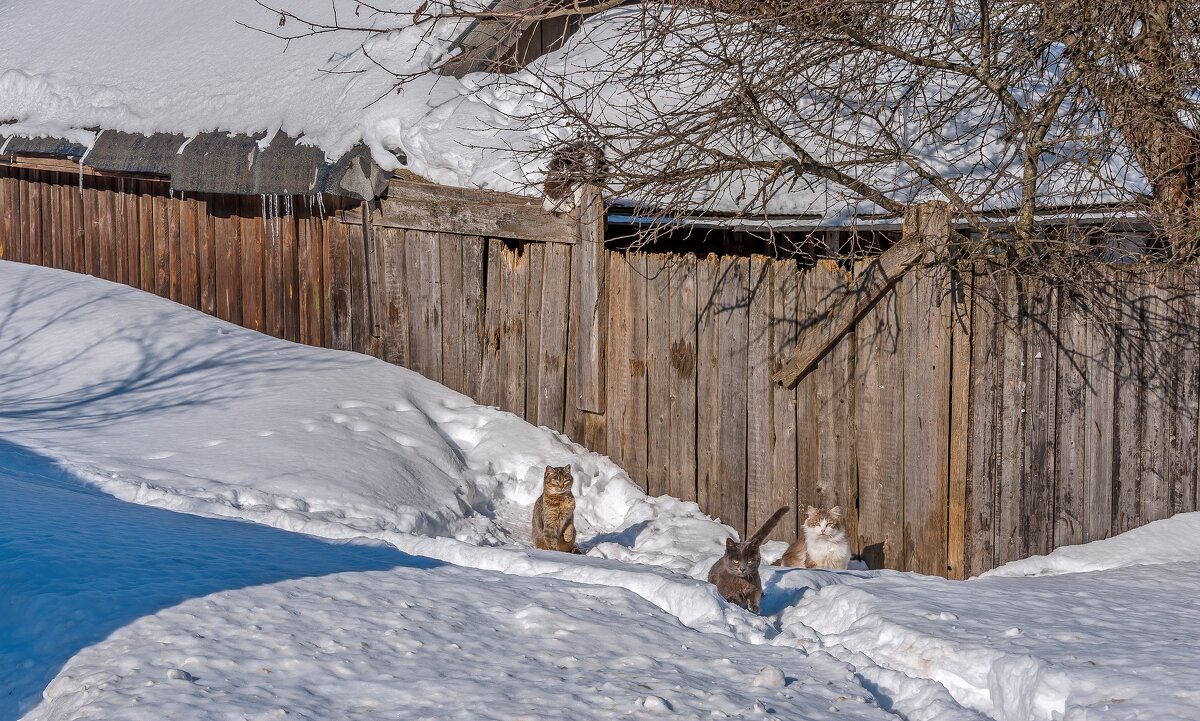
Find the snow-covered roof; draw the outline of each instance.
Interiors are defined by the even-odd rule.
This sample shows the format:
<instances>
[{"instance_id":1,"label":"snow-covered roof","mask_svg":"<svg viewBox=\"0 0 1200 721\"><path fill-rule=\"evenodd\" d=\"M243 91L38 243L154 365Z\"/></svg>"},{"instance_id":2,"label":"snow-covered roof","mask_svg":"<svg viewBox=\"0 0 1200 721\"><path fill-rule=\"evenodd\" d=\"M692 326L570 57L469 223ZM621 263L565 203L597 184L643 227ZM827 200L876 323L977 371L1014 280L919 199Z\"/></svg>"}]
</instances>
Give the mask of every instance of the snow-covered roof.
<instances>
[{"instance_id":1,"label":"snow-covered roof","mask_svg":"<svg viewBox=\"0 0 1200 721\"><path fill-rule=\"evenodd\" d=\"M308 157L309 170L332 173L339 162L367 158L385 172L409 163L409 169L434 181L452 185L496 187L484 179L512 173L503 160L471 148L492 135L492 111L471 106L460 80L433 76L411 83L402 94L395 93L396 75L425 69L442 57L462 30L448 23L437 31L447 37L427 37L420 26L384 34L370 34L370 28L403 24L402 16L375 14L347 0L286 0L280 5L296 16L288 19L250 0L206 0L200 3L169 3L152 0L47 2L43 0L0 1L0 27L6 38L0 53L0 152L44 152L92 161L147 156L147 144L156 145L159 165L169 147L191 162L177 163L172 179L188 184L178 173L201 165L200 145L210 153L251 158L246 165L294 163L309 148L321 161ZM336 22L363 29L313 34L295 18L329 23ZM381 4L390 11L413 12L420 2L401 0ZM244 179L226 179L247 192L268 192ZM267 33L298 36L286 41Z\"/></svg>"},{"instance_id":2,"label":"snow-covered roof","mask_svg":"<svg viewBox=\"0 0 1200 721\"><path fill-rule=\"evenodd\" d=\"M384 0L369 7L350 0L209 0L187 3L152 0L0 0L0 69L0 135L54 139L53 145L78 149L85 163L115 137L183 138L175 150L183 159L170 174L179 186L213 181L215 164L200 162L198 147L234 161L250 155L246 172L225 171L226 185L204 188L216 192L283 192L296 182L270 183L287 168L310 182L300 192L329 191L347 185L379 191L380 174L402 167L437 184L521 193L536 192L549 158L536 150L572 136L571 128L542 113L554 107L547 78L566 79L568 94L607 82L624 42L636 43L641 21L636 8L622 8L593 18L562 49L536 61L545 72L521 71L509 77L470 72L462 77L424 72L461 51L455 43L467 36L467 20L414 25L412 13L429 11L424 0ZM1096 164L1077 162L1047 176L1042 190L1045 208L1080 202L1111 203L1111 189L1139 189L1145 182L1121 154L1111 154ZM820 225L846 225L882 210L826 180L805 178L771 197L767 210L773 215L811 218ZM922 145L915 150L956 182L988 184L974 172L996 173L1008 156L989 124L977 122L949 147ZM645 103L635 87L602 86L594 93L605 122L637 124L644 107L666 107L687 95L669 72L662 94ZM863 168L903 203L941 196L899 168ZM736 212L750 192L734 183L721 186L694 205L707 211ZM1015 181L1005 181L982 202L980 210L1013 208L1019 194ZM375 164L343 183L347 155ZM762 152L788 154L761 142ZM656 198L635 198L641 205L653 205ZM324 31L326 24L350 29ZM257 171L259 161L274 169Z\"/></svg>"}]
</instances>

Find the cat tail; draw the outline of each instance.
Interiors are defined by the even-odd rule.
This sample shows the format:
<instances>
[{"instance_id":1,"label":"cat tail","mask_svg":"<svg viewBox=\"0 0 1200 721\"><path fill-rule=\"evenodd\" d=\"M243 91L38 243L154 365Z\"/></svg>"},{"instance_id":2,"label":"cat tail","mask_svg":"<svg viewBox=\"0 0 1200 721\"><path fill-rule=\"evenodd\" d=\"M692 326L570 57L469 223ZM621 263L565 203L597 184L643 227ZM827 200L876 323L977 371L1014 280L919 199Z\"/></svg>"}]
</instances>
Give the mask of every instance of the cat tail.
<instances>
[{"instance_id":1,"label":"cat tail","mask_svg":"<svg viewBox=\"0 0 1200 721\"><path fill-rule=\"evenodd\" d=\"M764 541L766 537L783 516L790 510L790 506L783 506L773 513L752 536L749 541L750 545L758 546Z\"/></svg>"}]
</instances>

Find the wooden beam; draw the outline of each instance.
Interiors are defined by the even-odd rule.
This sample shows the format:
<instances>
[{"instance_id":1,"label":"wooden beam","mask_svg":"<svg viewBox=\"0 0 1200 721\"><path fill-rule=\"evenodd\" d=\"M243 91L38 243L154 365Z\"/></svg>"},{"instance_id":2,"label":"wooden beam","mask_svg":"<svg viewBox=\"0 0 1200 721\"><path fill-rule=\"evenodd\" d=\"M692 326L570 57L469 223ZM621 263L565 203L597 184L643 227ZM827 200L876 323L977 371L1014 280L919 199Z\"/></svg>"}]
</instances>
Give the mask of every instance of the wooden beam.
<instances>
[{"instance_id":1,"label":"wooden beam","mask_svg":"<svg viewBox=\"0 0 1200 721\"><path fill-rule=\"evenodd\" d=\"M921 262L930 248L943 248L949 243L951 214L948 204L938 202L930 202L909 209L904 220L904 235L902 241L879 256L864 272L853 288L848 288L843 300L831 307L800 332L793 354L773 376L773 380L787 387L793 387L816 363L883 295L905 272Z\"/></svg>"},{"instance_id":2,"label":"wooden beam","mask_svg":"<svg viewBox=\"0 0 1200 721\"><path fill-rule=\"evenodd\" d=\"M552 213L541 209L540 199L482 190L455 188L427 183L393 180L385 197L380 199L377 212L373 213L371 221L374 225L408 229L540 242L575 243L577 236L577 213ZM344 223L361 223L361 211L345 211L340 217Z\"/></svg>"},{"instance_id":3,"label":"wooden beam","mask_svg":"<svg viewBox=\"0 0 1200 721\"><path fill-rule=\"evenodd\" d=\"M118 177L166 183L170 183L170 178L165 176L145 174L121 173L101 171L76 161L63 158L36 156L6 155L0 161L0 165L19 168L52 172L71 173L69 174L113 178Z\"/></svg>"}]
</instances>

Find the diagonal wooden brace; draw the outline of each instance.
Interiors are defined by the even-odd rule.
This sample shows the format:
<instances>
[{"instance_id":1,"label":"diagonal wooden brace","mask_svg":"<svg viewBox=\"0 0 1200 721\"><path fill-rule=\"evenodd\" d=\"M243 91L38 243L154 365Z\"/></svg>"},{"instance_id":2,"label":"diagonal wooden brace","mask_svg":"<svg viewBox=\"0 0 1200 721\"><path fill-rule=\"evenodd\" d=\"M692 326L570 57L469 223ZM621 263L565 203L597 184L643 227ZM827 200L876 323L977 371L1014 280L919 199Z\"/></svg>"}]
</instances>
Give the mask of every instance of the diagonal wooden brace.
<instances>
[{"instance_id":1,"label":"diagonal wooden brace","mask_svg":"<svg viewBox=\"0 0 1200 721\"><path fill-rule=\"evenodd\" d=\"M950 240L952 214L948 204L936 201L910 207L905 214L902 241L886 251L867 267L843 297L800 333L793 353L771 379L787 387L793 387L842 336L873 307L903 274L923 261L929 248L945 248Z\"/></svg>"}]
</instances>

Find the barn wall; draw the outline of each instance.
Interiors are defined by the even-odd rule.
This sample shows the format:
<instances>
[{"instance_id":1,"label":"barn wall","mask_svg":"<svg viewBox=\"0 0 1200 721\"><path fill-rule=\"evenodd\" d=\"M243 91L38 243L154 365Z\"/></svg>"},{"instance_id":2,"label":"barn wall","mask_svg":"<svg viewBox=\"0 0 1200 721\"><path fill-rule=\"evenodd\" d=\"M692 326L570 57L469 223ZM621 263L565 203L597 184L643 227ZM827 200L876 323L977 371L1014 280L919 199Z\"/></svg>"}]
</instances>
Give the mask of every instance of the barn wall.
<instances>
[{"instance_id":1,"label":"barn wall","mask_svg":"<svg viewBox=\"0 0 1200 721\"><path fill-rule=\"evenodd\" d=\"M1197 416L1200 411L1200 277L1195 269L1097 268L1082 294L1025 282L988 266L957 275L936 268L908 273L790 390L769 379L805 328L841 298L863 270L769 258L616 251L586 241L596 224L580 223L582 235L545 243L386 225L386 218L340 218L333 198L173 197L163 181L83 175L72 173L0 166L0 258L68 269L139 287L238 324L299 342L368 353L412 369L478 399L555 429L616 460L646 491L691 500L744 533L784 503L794 507L772 537L791 540L807 504L839 504L847 510L851 543L871 565L961 577L1061 545L1094 540L1197 506ZM487 214L463 210L463 222L484 223ZM507 227L529 229L505 206ZM467 202L458 190L446 202Z\"/></svg>"}]
</instances>

